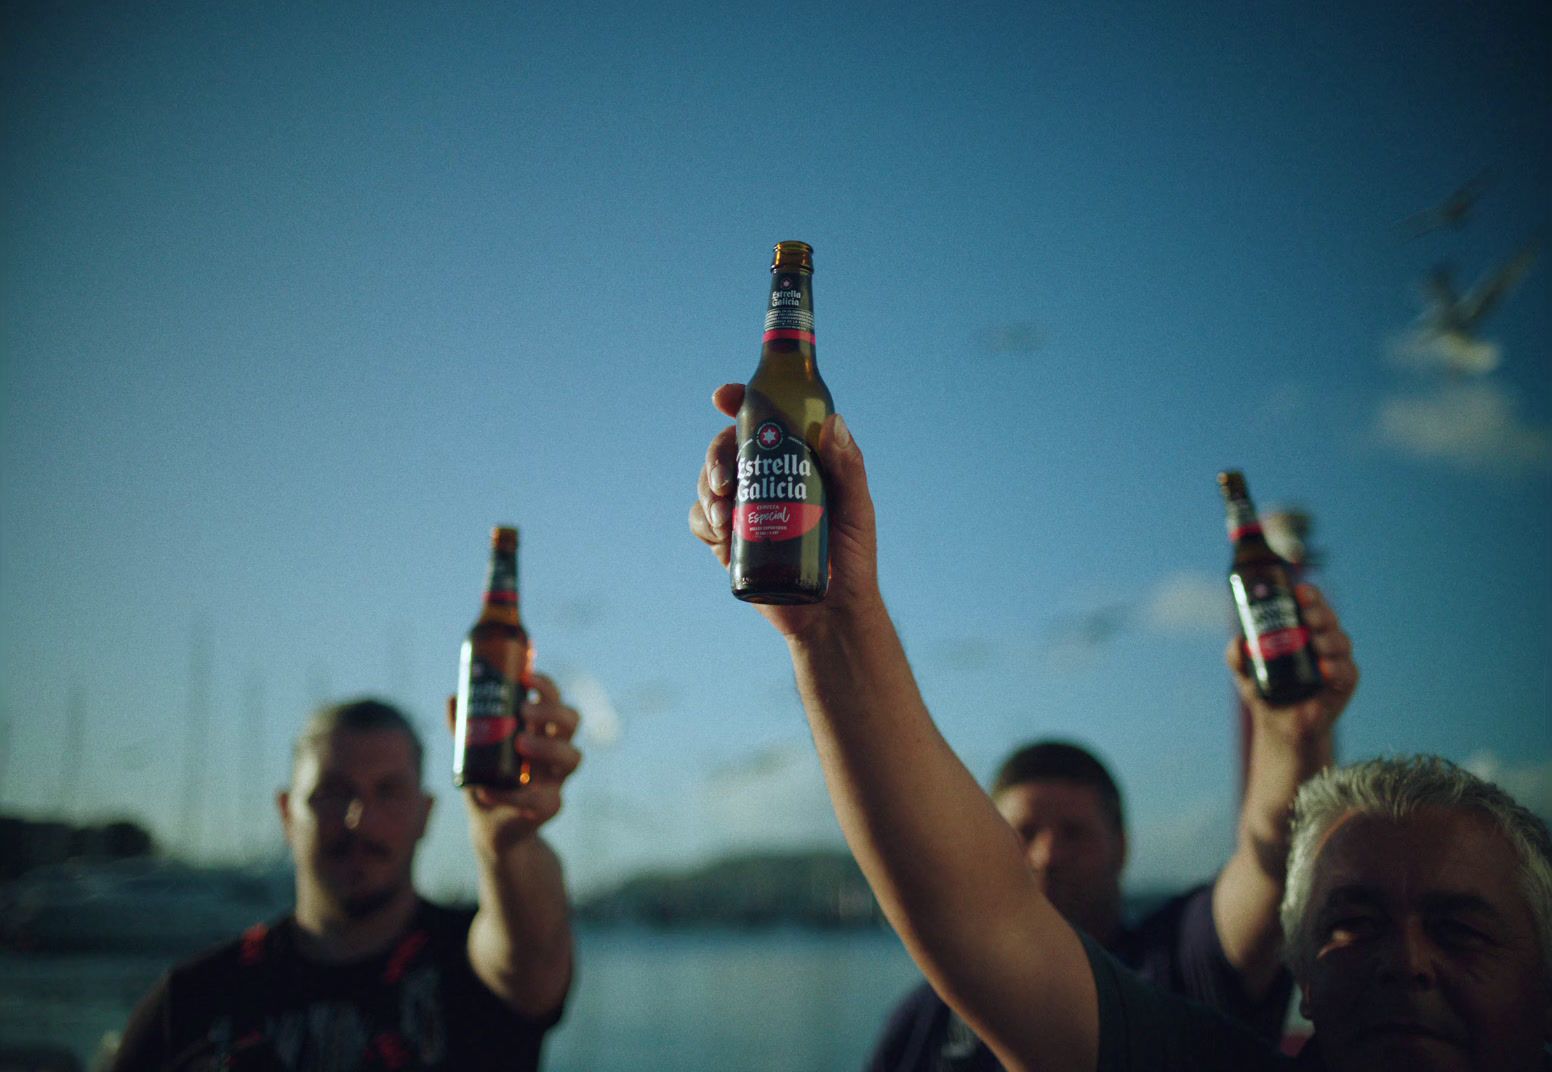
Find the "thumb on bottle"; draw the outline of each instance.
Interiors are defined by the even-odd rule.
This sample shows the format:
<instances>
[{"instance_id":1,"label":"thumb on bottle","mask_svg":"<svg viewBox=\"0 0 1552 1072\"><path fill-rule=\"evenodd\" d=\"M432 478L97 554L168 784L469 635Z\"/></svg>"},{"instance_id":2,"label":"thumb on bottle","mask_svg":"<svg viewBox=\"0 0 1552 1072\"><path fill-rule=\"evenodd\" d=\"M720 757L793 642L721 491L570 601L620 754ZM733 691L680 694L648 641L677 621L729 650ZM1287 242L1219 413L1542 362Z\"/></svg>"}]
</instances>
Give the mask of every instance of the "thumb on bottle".
<instances>
[{"instance_id":1,"label":"thumb on bottle","mask_svg":"<svg viewBox=\"0 0 1552 1072\"><path fill-rule=\"evenodd\" d=\"M827 487L827 496L840 517L848 517L861 522L861 511L871 512L871 501L862 454L842 416L834 413L821 428L819 456L823 466Z\"/></svg>"},{"instance_id":2,"label":"thumb on bottle","mask_svg":"<svg viewBox=\"0 0 1552 1072\"><path fill-rule=\"evenodd\" d=\"M820 430L820 457L827 475L834 479L845 480L845 473L857 464L859 452L842 415L836 413L827 418Z\"/></svg>"}]
</instances>

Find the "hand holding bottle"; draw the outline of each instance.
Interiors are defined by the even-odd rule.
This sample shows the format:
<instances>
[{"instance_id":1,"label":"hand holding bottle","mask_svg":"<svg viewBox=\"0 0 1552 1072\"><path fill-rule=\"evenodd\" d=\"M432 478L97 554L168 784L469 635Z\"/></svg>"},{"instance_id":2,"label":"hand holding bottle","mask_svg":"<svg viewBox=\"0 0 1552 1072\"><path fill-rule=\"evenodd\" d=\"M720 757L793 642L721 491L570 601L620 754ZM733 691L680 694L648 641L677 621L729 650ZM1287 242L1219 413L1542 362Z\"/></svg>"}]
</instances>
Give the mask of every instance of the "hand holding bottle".
<instances>
[{"instance_id":1,"label":"hand holding bottle","mask_svg":"<svg viewBox=\"0 0 1552 1072\"><path fill-rule=\"evenodd\" d=\"M1293 590L1304 624L1310 632L1310 645L1318 661L1321 683L1313 694L1284 705L1275 705L1261 696L1241 636L1230 640L1224 657L1232 672L1239 695L1256 721L1256 732L1278 732L1290 738L1329 731L1346 707L1357 687L1359 671L1353 657L1352 641L1342 628L1339 618L1315 585L1301 582Z\"/></svg>"},{"instance_id":2,"label":"hand holding bottle","mask_svg":"<svg viewBox=\"0 0 1552 1072\"><path fill-rule=\"evenodd\" d=\"M831 415L821 426L818 453L826 475L827 507L830 513L829 590L822 603L803 605L758 604L760 611L784 635L794 637L830 617L883 608L877 580L875 519L862 454L840 415ZM690 509L689 524L693 534L709 546L723 565L729 565L731 528L736 491L736 429L730 424L712 438L698 474L697 500ZM716 390L711 398L718 411L729 418L737 416L746 389L740 384L725 384Z\"/></svg>"}]
</instances>

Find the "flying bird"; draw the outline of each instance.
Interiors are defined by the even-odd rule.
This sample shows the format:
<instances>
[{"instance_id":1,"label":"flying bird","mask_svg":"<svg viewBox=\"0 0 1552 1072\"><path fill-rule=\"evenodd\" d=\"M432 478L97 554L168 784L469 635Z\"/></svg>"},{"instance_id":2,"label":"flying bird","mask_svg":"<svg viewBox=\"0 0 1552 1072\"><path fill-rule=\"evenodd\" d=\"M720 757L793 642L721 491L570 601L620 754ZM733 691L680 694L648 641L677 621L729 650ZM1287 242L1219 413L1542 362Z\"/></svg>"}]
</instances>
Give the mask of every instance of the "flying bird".
<instances>
[{"instance_id":1,"label":"flying bird","mask_svg":"<svg viewBox=\"0 0 1552 1072\"><path fill-rule=\"evenodd\" d=\"M1442 201L1426 210L1406 218L1401 223L1410 238L1416 238L1436 230L1457 230L1462 227L1489 183L1489 171L1484 169L1459 187Z\"/></svg>"},{"instance_id":2,"label":"flying bird","mask_svg":"<svg viewBox=\"0 0 1552 1072\"><path fill-rule=\"evenodd\" d=\"M1135 621L1135 608L1127 604L1117 603L1078 615L1069 616L1053 624L1048 643L1050 647L1066 649L1090 649L1102 646L1127 630Z\"/></svg>"},{"instance_id":3,"label":"flying bird","mask_svg":"<svg viewBox=\"0 0 1552 1072\"><path fill-rule=\"evenodd\" d=\"M1424 283L1424 296L1428 306L1418 322L1419 343L1443 362L1447 371L1458 377L1485 375L1497 367L1500 354L1499 346L1480 338L1479 333L1484 322L1530 268L1539 251L1539 242L1527 244L1495 271L1479 280L1463 293L1456 290L1452 271L1447 264L1438 265Z\"/></svg>"}]
</instances>

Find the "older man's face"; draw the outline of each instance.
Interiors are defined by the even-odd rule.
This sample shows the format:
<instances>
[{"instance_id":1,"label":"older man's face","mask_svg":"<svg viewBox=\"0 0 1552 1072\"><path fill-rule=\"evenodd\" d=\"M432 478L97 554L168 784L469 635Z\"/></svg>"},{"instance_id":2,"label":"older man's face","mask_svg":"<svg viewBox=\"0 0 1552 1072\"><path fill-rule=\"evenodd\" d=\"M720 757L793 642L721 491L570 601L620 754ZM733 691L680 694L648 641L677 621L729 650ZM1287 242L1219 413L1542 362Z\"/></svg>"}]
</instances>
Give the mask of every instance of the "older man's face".
<instances>
[{"instance_id":1,"label":"older man's face","mask_svg":"<svg viewBox=\"0 0 1552 1072\"><path fill-rule=\"evenodd\" d=\"M1408 1072L1508 1072L1541 1068L1543 1046L1552 1028L1552 996L1530 908L1516 880L1517 857L1508 841L1485 816L1430 808L1402 820L1354 815L1335 825L1318 857L1310 907L1317 955L1300 987L1327 1065L1334 1072L1393 1069Z\"/></svg>"}]
</instances>

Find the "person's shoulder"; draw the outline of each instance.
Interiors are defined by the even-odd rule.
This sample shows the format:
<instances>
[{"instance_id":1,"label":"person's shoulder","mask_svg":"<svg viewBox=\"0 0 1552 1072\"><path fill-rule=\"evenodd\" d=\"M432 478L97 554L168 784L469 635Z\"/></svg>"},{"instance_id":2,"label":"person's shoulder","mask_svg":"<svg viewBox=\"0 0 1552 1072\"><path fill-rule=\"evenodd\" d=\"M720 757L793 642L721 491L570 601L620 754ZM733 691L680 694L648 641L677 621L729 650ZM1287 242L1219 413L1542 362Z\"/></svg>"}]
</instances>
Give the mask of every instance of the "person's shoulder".
<instances>
[{"instance_id":1,"label":"person's shoulder","mask_svg":"<svg viewBox=\"0 0 1552 1072\"><path fill-rule=\"evenodd\" d=\"M1274 1072L1287 1068L1287 1060L1265 1041L1213 1010L1144 981L1086 934L1081 935L1096 985L1100 1022L1100 1072L1140 1072L1145 1069L1160 1072Z\"/></svg>"},{"instance_id":2,"label":"person's shoulder","mask_svg":"<svg viewBox=\"0 0 1552 1072\"><path fill-rule=\"evenodd\" d=\"M465 940L477 912L477 906L472 904L442 904L420 896L413 926L425 931L434 939Z\"/></svg>"},{"instance_id":3,"label":"person's shoulder","mask_svg":"<svg viewBox=\"0 0 1552 1072\"><path fill-rule=\"evenodd\" d=\"M946 1005L929 983L921 981L905 994L895 1007L897 1014L904 1015L915 1015L934 1012Z\"/></svg>"},{"instance_id":4,"label":"person's shoulder","mask_svg":"<svg viewBox=\"0 0 1552 1072\"><path fill-rule=\"evenodd\" d=\"M256 923L231 940L202 950L173 965L166 977L169 987L179 990L201 989L237 975L273 958L284 944L289 917L277 920Z\"/></svg>"},{"instance_id":5,"label":"person's shoulder","mask_svg":"<svg viewBox=\"0 0 1552 1072\"><path fill-rule=\"evenodd\" d=\"M930 1055L933 1041L939 1033L939 1024L947 1020L950 1010L928 983L922 981L905 994L888 1014L866 1067L869 1072L901 1072L912 1069L936 1067L936 1059Z\"/></svg>"},{"instance_id":6,"label":"person's shoulder","mask_svg":"<svg viewBox=\"0 0 1552 1072\"><path fill-rule=\"evenodd\" d=\"M1150 933L1177 928L1187 915L1204 907L1210 912L1214 882L1204 882L1167 897L1143 914L1132 929L1141 933Z\"/></svg>"},{"instance_id":7,"label":"person's shoulder","mask_svg":"<svg viewBox=\"0 0 1552 1072\"><path fill-rule=\"evenodd\" d=\"M1107 950L1125 965L1151 978L1161 972L1168 975L1168 968L1183 938L1216 937L1212 919L1212 883L1204 883L1168 897L1152 906L1137 919L1124 927ZM1196 934L1206 926L1206 935Z\"/></svg>"}]
</instances>

